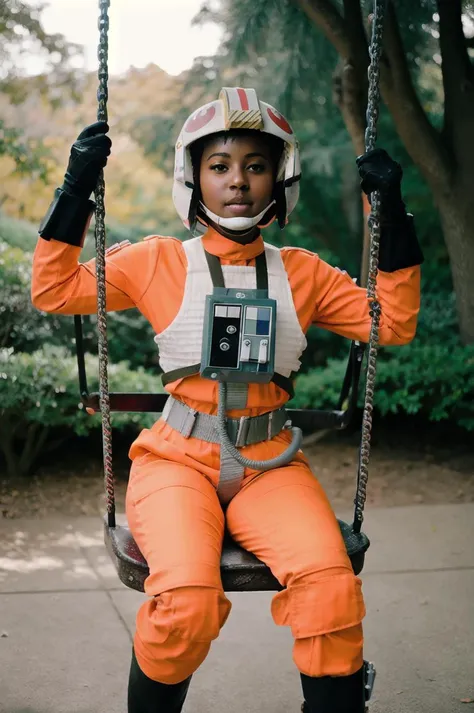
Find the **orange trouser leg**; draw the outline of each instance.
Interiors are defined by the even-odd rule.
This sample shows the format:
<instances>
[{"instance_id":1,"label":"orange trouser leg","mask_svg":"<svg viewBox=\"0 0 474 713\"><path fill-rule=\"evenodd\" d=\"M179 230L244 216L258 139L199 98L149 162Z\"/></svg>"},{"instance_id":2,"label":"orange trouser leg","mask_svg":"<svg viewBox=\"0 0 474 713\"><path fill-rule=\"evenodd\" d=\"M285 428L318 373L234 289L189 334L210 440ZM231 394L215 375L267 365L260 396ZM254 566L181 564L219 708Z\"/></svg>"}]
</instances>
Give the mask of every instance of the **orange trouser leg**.
<instances>
[{"instance_id":1,"label":"orange trouser leg","mask_svg":"<svg viewBox=\"0 0 474 713\"><path fill-rule=\"evenodd\" d=\"M360 580L354 576L337 521L322 487L305 464L296 464L267 472L257 477L242 489L231 502L227 511L227 525L234 539L266 563L286 589L275 596L272 603L272 615L277 624L290 626L294 637L293 658L300 672L309 676L348 675L360 669L363 663L363 638L361 622L365 613Z\"/></svg>"},{"instance_id":2,"label":"orange trouser leg","mask_svg":"<svg viewBox=\"0 0 474 713\"><path fill-rule=\"evenodd\" d=\"M224 524L224 516L214 488L203 475L184 465L162 460L150 453L135 460L132 466L126 501L127 518L134 537L149 566L150 574L145 583L145 591L152 598L144 603L138 611L134 641L135 652L140 668L150 679L168 684L179 683L192 674L207 656L212 640L216 639L232 607L222 589L220 574L220 562Z\"/></svg>"}]
</instances>

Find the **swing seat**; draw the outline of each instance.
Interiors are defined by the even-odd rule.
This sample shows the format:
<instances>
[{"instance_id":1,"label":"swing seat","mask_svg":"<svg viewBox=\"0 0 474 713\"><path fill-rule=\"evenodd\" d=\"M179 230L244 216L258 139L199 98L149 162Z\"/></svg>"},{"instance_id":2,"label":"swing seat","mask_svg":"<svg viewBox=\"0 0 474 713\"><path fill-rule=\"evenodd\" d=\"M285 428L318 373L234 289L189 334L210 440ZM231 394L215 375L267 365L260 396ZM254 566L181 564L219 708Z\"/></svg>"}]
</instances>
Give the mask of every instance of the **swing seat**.
<instances>
[{"instance_id":1,"label":"swing seat","mask_svg":"<svg viewBox=\"0 0 474 713\"><path fill-rule=\"evenodd\" d=\"M221 562L221 577L224 591L231 592L254 591L279 591L284 589L267 566L252 554L243 549L234 542L227 532L224 538ZM116 567L119 578L127 587L143 592L145 580L149 573L147 564L127 526L110 527L105 519L104 526L104 537L107 550ZM366 552L370 543L365 533L355 533L347 523L338 520L355 575L359 574L363 567Z\"/></svg>"}]
</instances>

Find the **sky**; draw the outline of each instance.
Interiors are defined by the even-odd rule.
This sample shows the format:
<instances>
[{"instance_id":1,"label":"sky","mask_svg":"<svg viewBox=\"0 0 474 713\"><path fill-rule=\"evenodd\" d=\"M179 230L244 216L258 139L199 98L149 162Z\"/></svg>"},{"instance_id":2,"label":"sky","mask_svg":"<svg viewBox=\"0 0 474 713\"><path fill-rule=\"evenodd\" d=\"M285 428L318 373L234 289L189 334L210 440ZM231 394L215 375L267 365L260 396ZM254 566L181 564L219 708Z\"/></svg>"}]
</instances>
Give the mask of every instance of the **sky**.
<instances>
[{"instance_id":1,"label":"sky","mask_svg":"<svg viewBox=\"0 0 474 713\"><path fill-rule=\"evenodd\" d=\"M190 67L195 56L214 54L220 41L221 31L217 26L209 24L201 28L191 27L191 21L201 7L203 0L111 0L109 12L110 21L109 40L109 74L121 74L131 66L142 68L153 62L170 74L175 75ZM45 0L46 7L41 16L44 28L49 33L61 33L70 41L85 46L85 69L91 71L97 68L98 16L98 0ZM27 72L35 73L42 70L41 59L30 56L27 63ZM28 0L29 4L35 4L38 0Z\"/></svg>"}]
</instances>

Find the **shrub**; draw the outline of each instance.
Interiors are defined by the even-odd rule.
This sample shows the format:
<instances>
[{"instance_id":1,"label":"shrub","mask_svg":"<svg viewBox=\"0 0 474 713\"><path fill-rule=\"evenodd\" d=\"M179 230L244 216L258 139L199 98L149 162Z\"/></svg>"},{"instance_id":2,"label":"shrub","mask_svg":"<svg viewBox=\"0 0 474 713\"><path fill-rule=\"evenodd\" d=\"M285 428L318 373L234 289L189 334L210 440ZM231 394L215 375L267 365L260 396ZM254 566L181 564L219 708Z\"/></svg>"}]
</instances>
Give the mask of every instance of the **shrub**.
<instances>
[{"instance_id":1,"label":"shrub","mask_svg":"<svg viewBox=\"0 0 474 713\"><path fill-rule=\"evenodd\" d=\"M15 247L28 252L33 252L38 239L38 226L27 221L10 217L0 212L0 240L6 243L11 247ZM134 226L124 225L107 219L107 245L111 245L117 242L128 240L132 242L136 242L146 236L149 232L138 226ZM94 222L93 220L88 232L83 250L81 254L81 261L84 262L95 256ZM45 213L48 206L45 204Z\"/></svg>"},{"instance_id":2,"label":"shrub","mask_svg":"<svg viewBox=\"0 0 474 713\"><path fill-rule=\"evenodd\" d=\"M28 251L34 250L38 235L38 227L26 221L15 219L0 213L0 240L7 243L12 247L16 247Z\"/></svg>"},{"instance_id":3,"label":"shrub","mask_svg":"<svg viewBox=\"0 0 474 713\"><path fill-rule=\"evenodd\" d=\"M47 344L66 347L71 353L75 353L73 317L69 316L50 314L36 309L31 302L30 293L32 256L0 240L0 348L12 348L18 352L32 352ZM137 310L127 310L122 312L112 313L108 320L108 332L110 356L112 362L127 361L134 367L142 366L157 369L158 357L157 349L153 340L154 334L152 327ZM97 353L96 315L83 317L83 330L84 350Z\"/></svg>"},{"instance_id":4,"label":"shrub","mask_svg":"<svg viewBox=\"0 0 474 713\"><path fill-rule=\"evenodd\" d=\"M71 318L59 315L50 315L40 311L33 307L30 296L31 272L31 255L0 240L0 348L12 347L16 351L33 352L46 343L73 348L73 323ZM91 341L90 326L86 331L87 345Z\"/></svg>"},{"instance_id":5,"label":"shrub","mask_svg":"<svg viewBox=\"0 0 474 713\"><path fill-rule=\"evenodd\" d=\"M51 451L66 439L74 435L85 435L100 426L100 415L89 416L81 406L78 395L77 370L75 359L69 355L66 348L46 345L41 349L31 354L15 352L11 349L0 349L0 448L3 453L9 475L25 475L31 471L40 453L45 450ZM131 371L125 361L109 367L109 390L145 392L162 390L158 378L139 368ZM111 415L113 426L119 430L132 425L137 430L151 425L157 418L152 414L119 413ZM98 360L86 354L86 364L91 392L98 390Z\"/></svg>"},{"instance_id":6,"label":"shrub","mask_svg":"<svg viewBox=\"0 0 474 713\"><path fill-rule=\"evenodd\" d=\"M474 345L464 346L458 338L454 296L444 293L435 293L426 295L420 317L417 335L412 343L404 347L381 348L379 353L375 397L374 403L380 414L420 414L432 421L449 420L469 430L474 430ZM293 403L300 408L325 408L334 407L338 398L345 370L345 360L332 358L322 369L315 369L297 378L297 394ZM359 403L363 404L363 388L359 395Z\"/></svg>"},{"instance_id":7,"label":"shrub","mask_svg":"<svg viewBox=\"0 0 474 713\"><path fill-rule=\"evenodd\" d=\"M161 373L158 364L158 350L154 340L155 333L151 325L137 309L130 309L110 314L107 321L107 328L109 343L109 354L112 362L127 361L131 368L145 367L157 374ZM96 322L95 316L91 321Z\"/></svg>"},{"instance_id":8,"label":"shrub","mask_svg":"<svg viewBox=\"0 0 474 713\"><path fill-rule=\"evenodd\" d=\"M380 354L378 363L374 405L381 414L423 414L431 421L450 420L469 430L474 430L474 346L413 343L398 350L387 349L385 355ZM345 361L332 359L325 368L314 370L298 378L296 396L292 403L299 408L334 408L339 395L345 370ZM363 405L363 387L359 395L359 404Z\"/></svg>"}]
</instances>

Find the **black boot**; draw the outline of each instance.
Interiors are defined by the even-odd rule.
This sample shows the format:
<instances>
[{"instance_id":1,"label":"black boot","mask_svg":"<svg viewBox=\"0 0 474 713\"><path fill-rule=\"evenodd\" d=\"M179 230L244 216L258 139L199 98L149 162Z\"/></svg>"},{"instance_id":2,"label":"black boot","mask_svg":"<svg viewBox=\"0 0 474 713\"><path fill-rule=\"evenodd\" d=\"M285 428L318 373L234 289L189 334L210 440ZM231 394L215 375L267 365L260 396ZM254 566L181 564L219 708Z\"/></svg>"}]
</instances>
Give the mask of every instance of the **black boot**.
<instances>
[{"instance_id":1,"label":"black boot","mask_svg":"<svg viewBox=\"0 0 474 713\"><path fill-rule=\"evenodd\" d=\"M303 713L365 713L365 703L366 699L364 687L365 683L364 676L364 666L358 671L350 676L333 677L329 676L321 677L311 677L301 674L301 680L305 702L302 708Z\"/></svg>"},{"instance_id":2,"label":"black boot","mask_svg":"<svg viewBox=\"0 0 474 713\"><path fill-rule=\"evenodd\" d=\"M165 684L154 681L146 676L139 667L134 651L133 651L129 678L128 693L128 713L181 713L182 708L185 700L191 679L191 676L177 684Z\"/></svg>"}]
</instances>

